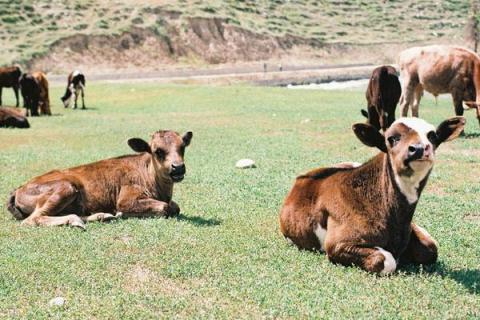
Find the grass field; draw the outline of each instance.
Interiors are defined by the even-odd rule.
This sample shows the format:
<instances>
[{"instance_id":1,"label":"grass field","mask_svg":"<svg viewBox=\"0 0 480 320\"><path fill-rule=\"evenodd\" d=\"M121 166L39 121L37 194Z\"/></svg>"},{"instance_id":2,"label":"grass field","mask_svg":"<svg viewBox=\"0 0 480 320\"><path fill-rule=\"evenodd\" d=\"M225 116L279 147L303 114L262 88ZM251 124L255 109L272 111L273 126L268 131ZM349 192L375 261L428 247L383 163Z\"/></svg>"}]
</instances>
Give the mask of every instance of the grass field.
<instances>
[{"instance_id":1,"label":"grass field","mask_svg":"<svg viewBox=\"0 0 480 320\"><path fill-rule=\"evenodd\" d=\"M350 129L352 122L363 121L358 110L365 105L363 92L332 92L291 90L280 88L236 87L162 86L154 84L89 84L87 91L87 111L64 110L60 105L61 88L53 88L51 94L55 116L30 119L32 128L28 130L0 129L0 318L63 319L97 318L122 319L169 318L267 318L438 319L442 318L475 319L480 318L480 131L474 112L467 112L467 136L441 146L436 166L413 218L439 241L439 263L426 269L408 265L392 276L380 278L357 269L333 265L321 254L300 251L287 245L278 229L278 210L296 175L312 168L347 160L364 161L376 153L356 140ZM174 197L184 212L178 219L128 219L107 224L90 223L85 232L68 227L46 228L22 228L6 210L5 202L10 191L32 177L55 168L63 168L131 152L126 143L127 138L137 136L147 139L153 131L166 128L194 132L192 143L186 153L187 175L185 181L175 187ZM420 114L434 125L454 114L450 99L440 99L438 107L427 96L422 102ZM246 157L254 159L259 167L249 170L234 169L235 161ZM58 295L67 299L64 307L50 308L47 302ZM14 96L7 89L3 97L12 105Z\"/></svg>"}]
</instances>

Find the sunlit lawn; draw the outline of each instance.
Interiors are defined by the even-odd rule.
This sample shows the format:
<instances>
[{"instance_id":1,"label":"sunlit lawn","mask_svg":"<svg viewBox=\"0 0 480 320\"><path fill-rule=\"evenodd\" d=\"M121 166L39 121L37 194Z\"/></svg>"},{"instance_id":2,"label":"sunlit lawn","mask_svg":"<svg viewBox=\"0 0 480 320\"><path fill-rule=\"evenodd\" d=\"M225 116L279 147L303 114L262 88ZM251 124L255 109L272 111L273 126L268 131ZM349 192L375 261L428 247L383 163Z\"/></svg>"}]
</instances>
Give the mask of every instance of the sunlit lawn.
<instances>
[{"instance_id":1,"label":"sunlit lawn","mask_svg":"<svg viewBox=\"0 0 480 320\"><path fill-rule=\"evenodd\" d=\"M437 265L424 269L408 265L390 277L380 278L357 269L333 265L321 254L301 251L287 245L278 229L278 210L296 175L312 168L342 161L364 161L376 153L356 140L350 128L352 123L362 120L359 109L365 105L363 92L298 91L279 88L239 87L162 86L154 84L89 84L87 88L87 111L63 109L60 103L61 87L52 88L51 96L55 117L30 118L32 127L28 130L0 129L0 318L100 318L123 319L164 318L323 318L459 318L480 318L480 128L473 112L467 112L467 137L441 146L438 152L438 161L420 202L414 219L438 240L441 248ZM85 232L68 227L36 228L21 227L6 210L5 203L10 191L34 176L56 168L63 168L132 152L125 142L130 137L148 138L155 130L169 128L182 132L192 129L194 137L186 153L187 175L185 181L175 187L174 198L183 210L179 219L128 219L107 224L90 223ZM450 99L440 99L438 107L426 96L420 108L421 116L435 124L454 114ZM257 162L257 168L243 171L234 167L236 160L249 157ZM48 300L58 296L67 298L64 307L50 308ZM5 88L3 98L13 104L13 94Z\"/></svg>"}]
</instances>

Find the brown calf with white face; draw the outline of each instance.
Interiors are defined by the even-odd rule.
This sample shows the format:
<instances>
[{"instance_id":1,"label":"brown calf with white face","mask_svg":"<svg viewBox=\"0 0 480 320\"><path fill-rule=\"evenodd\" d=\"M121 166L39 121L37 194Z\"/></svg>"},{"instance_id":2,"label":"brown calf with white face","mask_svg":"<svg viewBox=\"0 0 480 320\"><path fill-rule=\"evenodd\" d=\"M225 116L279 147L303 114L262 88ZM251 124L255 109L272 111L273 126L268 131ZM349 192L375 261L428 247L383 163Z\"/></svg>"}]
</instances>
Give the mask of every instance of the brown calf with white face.
<instances>
[{"instance_id":1,"label":"brown calf with white face","mask_svg":"<svg viewBox=\"0 0 480 320\"><path fill-rule=\"evenodd\" d=\"M412 223L412 217L422 191L425 186L435 159L435 151L441 143L456 138L463 129L466 120L462 117L455 117L445 121L436 128L421 119L415 118L399 118L383 135L375 128L368 124L354 124L353 130L357 137L367 146L376 147L383 151L362 165L344 163L332 167L317 169L298 177L284 204L280 214L280 228L284 236L300 248L304 249L325 251L330 261L346 265L355 265L365 270L383 275L395 272L398 260L421 264L431 264L437 260L437 244L426 231Z\"/></svg>"},{"instance_id":2,"label":"brown calf with white face","mask_svg":"<svg viewBox=\"0 0 480 320\"><path fill-rule=\"evenodd\" d=\"M8 210L25 225L70 225L84 228L85 221L106 220L121 217L136 217L157 216L166 217L176 215L180 212L178 205L172 201L173 183L182 181L186 171L184 161L184 149L189 145L193 135L189 132L182 136L172 131L159 131L154 133L150 143L138 138L128 139L129 146L140 154L123 156L63 170L55 170L35 178L14 191L11 195L7 204Z\"/></svg>"}]
</instances>

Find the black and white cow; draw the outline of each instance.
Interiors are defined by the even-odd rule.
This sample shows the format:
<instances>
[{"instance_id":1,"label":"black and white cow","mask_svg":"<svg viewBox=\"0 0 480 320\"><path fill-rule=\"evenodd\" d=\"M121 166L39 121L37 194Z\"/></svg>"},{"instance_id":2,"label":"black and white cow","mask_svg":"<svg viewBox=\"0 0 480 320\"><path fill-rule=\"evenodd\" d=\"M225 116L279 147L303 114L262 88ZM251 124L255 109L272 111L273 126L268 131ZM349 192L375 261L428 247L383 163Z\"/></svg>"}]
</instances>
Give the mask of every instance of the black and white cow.
<instances>
[{"instance_id":1,"label":"black and white cow","mask_svg":"<svg viewBox=\"0 0 480 320\"><path fill-rule=\"evenodd\" d=\"M74 102L73 109L77 109L77 100L80 93L82 98L82 109L85 109L84 97L85 83L85 78L84 74L77 70L73 72L68 76L68 81L66 91L64 95L61 99L63 103L65 108L68 108L73 97Z\"/></svg>"}]
</instances>

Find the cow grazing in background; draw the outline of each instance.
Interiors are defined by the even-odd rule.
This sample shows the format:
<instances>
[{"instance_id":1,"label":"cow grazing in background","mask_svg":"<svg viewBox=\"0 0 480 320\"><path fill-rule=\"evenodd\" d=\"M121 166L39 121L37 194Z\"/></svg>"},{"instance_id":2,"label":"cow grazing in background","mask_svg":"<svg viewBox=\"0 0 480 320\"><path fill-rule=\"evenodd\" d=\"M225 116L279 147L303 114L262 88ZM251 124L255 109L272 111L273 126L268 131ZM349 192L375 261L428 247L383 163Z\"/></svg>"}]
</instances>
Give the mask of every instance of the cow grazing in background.
<instances>
[{"instance_id":1,"label":"cow grazing in background","mask_svg":"<svg viewBox=\"0 0 480 320\"><path fill-rule=\"evenodd\" d=\"M395 121L384 135L370 124L354 124L353 130L359 140L368 146L380 149L380 153L362 165L342 163L341 165L317 169L297 178L293 187L286 199L280 214L280 229L284 236L300 248L304 249L325 251L331 262L347 265L355 265L365 270L382 275L395 272L398 259L408 263L431 264L437 260L437 244L426 231L412 222L412 218L422 191L426 184L435 159L435 151L441 143L456 138L463 129L466 120L462 117L455 117L442 122L436 129L421 119L415 118L401 118Z\"/></svg>"},{"instance_id":2,"label":"cow grazing in background","mask_svg":"<svg viewBox=\"0 0 480 320\"><path fill-rule=\"evenodd\" d=\"M84 74L77 70L73 72L68 76L67 85L66 91L64 95L61 99L66 109L69 105L73 97L74 103L73 109L77 109L77 102L79 94L81 94L82 100L82 109L85 109L84 96L84 92L86 84L85 78Z\"/></svg>"},{"instance_id":3,"label":"cow grazing in background","mask_svg":"<svg viewBox=\"0 0 480 320\"><path fill-rule=\"evenodd\" d=\"M25 115L23 114L17 109L6 107L0 107L0 127L11 128L27 128L31 127Z\"/></svg>"},{"instance_id":4,"label":"cow grazing in background","mask_svg":"<svg viewBox=\"0 0 480 320\"><path fill-rule=\"evenodd\" d=\"M13 88L15 94L16 100L16 107L20 106L19 105L19 81L22 74L20 68L16 66L8 67L0 68L0 107L2 104L2 91L3 87Z\"/></svg>"},{"instance_id":5,"label":"cow grazing in background","mask_svg":"<svg viewBox=\"0 0 480 320\"><path fill-rule=\"evenodd\" d=\"M184 149L189 145L193 135L189 132L182 136L172 131L158 131L153 134L150 144L139 138L128 139L129 146L140 154L123 156L63 170L55 170L33 179L13 192L10 197L7 206L16 219L24 219L22 224L51 226L56 225L69 225L85 228L84 221L116 219L120 216L129 217L143 217L148 216L167 217L179 214L180 210L177 204L172 201L173 183L182 181L186 172L184 161Z\"/></svg>"},{"instance_id":6,"label":"cow grazing in background","mask_svg":"<svg viewBox=\"0 0 480 320\"><path fill-rule=\"evenodd\" d=\"M456 115L460 116L464 113L463 100L469 108L476 108L477 112L477 116L480 125L480 57L473 52L465 48L459 47L439 45L431 45L433 46L415 47L402 51L399 56L399 65L402 78L403 92L400 103L402 116L406 116L410 107L412 108L412 115L418 117L418 110L420 101L424 90L431 93L435 96L444 93L450 93L452 96Z\"/></svg>"},{"instance_id":7,"label":"cow grazing in background","mask_svg":"<svg viewBox=\"0 0 480 320\"><path fill-rule=\"evenodd\" d=\"M401 87L395 67L389 66L381 66L373 70L367 89L366 94L368 112L362 109L362 114L368 118L367 122L379 130L382 129L384 132L395 120L395 110L401 95Z\"/></svg>"},{"instance_id":8,"label":"cow grazing in background","mask_svg":"<svg viewBox=\"0 0 480 320\"><path fill-rule=\"evenodd\" d=\"M51 115L49 96L49 88L48 81L45 75L41 72L35 72L31 74L26 73L21 76L20 81L21 92L24 100L24 106L27 110L27 115L35 116L39 116L39 108L42 115Z\"/></svg>"}]
</instances>

